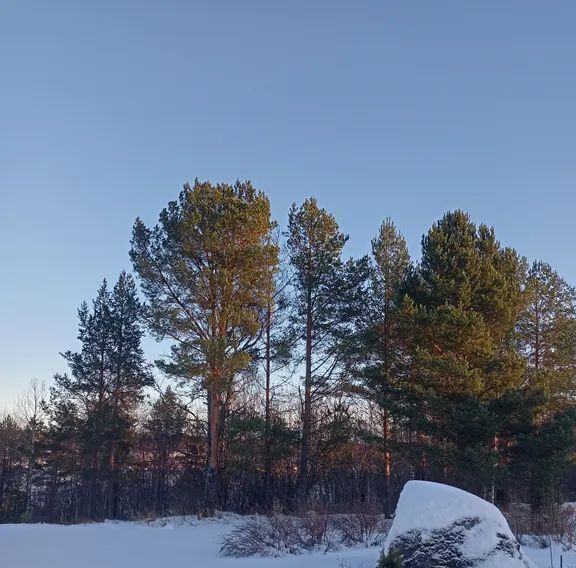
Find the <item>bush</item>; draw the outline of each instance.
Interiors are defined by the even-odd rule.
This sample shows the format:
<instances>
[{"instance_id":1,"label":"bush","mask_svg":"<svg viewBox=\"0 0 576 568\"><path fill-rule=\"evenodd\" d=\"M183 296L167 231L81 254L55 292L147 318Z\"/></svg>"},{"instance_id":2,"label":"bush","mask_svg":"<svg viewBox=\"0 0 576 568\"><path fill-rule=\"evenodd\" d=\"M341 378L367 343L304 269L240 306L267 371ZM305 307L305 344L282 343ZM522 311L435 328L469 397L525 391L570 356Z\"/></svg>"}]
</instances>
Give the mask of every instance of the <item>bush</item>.
<instances>
[{"instance_id":1,"label":"bush","mask_svg":"<svg viewBox=\"0 0 576 568\"><path fill-rule=\"evenodd\" d=\"M243 557L258 555L265 556L278 556L287 552L293 554L298 553L302 546L302 541L297 527L291 518L280 515L269 517L257 517L249 520L236 528L224 538L220 551L224 556Z\"/></svg>"},{"instance_id":2,"label":"bush","mask_svg":"<svg viewBox=\"0 0 576 568\"><path fill-rule=\"evenodd\" d=\"M404 568L404 564L402 558L399 552L394 549L391 549L388 554L382 553L379 560L376 568Z\"/></svg>"},{"instance_id":3,"label":"bush","mask_svg":"<svg viewBox=\"0 0 576 568\"><path fill-rule=\"evenodd\" d=\"M366 544L370 546L375 546L381 544L387 531L382 518L380 515L369 513L353 513L355 514L343 515L337 517L334 522L336 527L340 534L340 542L344 545L348 547L360 544Z\"/></svg>"},{"instance_id":4,"label":"bush","mask_svg":"<svg viewBox=\"0 0 576 568\"><path fill-rule=\"evenodd\" d=\"M307 550L312 550L320 548L326 552L337 549L339 540L338 535L328 515L314 512L308 512L300 520L299 526L303 548Z\"/></svg>"},{"instance_id":5,"label":"bush","mask_svg":"<svg viewBox=\"0 0 576 568\"><path fill-rule=\"evenodd\" d=\"M548 547L551 539L558 541L568 548L576 547L576 512L572 506L560 506L554 503L543 505L537 512L531 510L529 505L517 504L509 506L505 514L511 529L520 543L530 542L544 548Z\"/></svg>"},{"instance_id":6,"label":"bush","mask_svg":"<svg viewBox=\"0 0 576 568\"><path fill-rule=\"evenodd\" d=\"M321 550L325 552L338 549L339 545L354 546L361 544L373 546L381 543L385 534L385 526L380 515L362 513L332 517L314 512L310 512L301 517L290 517L278 514L267 517L252 517L236 528L223 539L220 551L222 555L235 557L260 556L277 556L288 553L297 554L305 550Z\"/></svg>"}]
</instances>

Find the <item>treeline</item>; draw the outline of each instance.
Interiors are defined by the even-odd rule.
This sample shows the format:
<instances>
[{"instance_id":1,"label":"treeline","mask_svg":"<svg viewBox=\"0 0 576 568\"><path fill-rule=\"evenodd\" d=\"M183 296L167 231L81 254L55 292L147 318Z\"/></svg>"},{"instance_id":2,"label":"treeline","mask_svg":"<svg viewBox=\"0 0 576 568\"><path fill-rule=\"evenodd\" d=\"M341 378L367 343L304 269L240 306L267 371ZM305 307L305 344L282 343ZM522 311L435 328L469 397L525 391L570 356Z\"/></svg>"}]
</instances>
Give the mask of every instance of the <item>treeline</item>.
<instances>
[{"instance_id":1,"label":"treeline","mask_svg":"<svg viewBox=\"0 0 576 568\"><path fill-rule=\"evenodd\" d=\"M0 521L77 522L81 520L208 512L216 508L244 512L320 508L333 511L366 508L392 513L403 482L415 478L452 483L501 504L513 501L529 502L534 510L572 494L570 467L575 446L576 328L576 291L544 261L530 264L514 250L501 246L490 226L474 224L464 211L447 212L423 237L420 261L411 261L405 239L390 220L385 220L372 242L371 255L358 259L342 258L346 240L334 217L311 198L291 208L285 232L271 218L269 200L248 182L229 185L195 181L161 212L157 226L147 227L139 218L134 225L130 256L141 293L132 275L123 272L112 289L104 281L91 305L83 304L78 311L80 350L62 353L70 372L56 376L48 393L34 382L13 413L0 420ZM163 342L170 354L153 364L146 361L141 343L146 332Z\"/></svg>"}]
</instances>

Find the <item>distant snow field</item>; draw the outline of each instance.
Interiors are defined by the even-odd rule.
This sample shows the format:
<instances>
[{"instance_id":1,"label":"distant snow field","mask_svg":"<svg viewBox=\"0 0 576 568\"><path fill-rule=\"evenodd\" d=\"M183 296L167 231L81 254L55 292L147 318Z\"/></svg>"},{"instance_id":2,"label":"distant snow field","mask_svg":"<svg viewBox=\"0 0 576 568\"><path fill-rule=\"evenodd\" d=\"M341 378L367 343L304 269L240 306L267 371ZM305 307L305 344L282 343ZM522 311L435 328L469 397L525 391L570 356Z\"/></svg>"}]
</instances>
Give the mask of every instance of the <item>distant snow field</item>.
<instances>
[{"instance_id":1,"label":"distant snow field","mask_svg":"<svg viewBox=\"0 0 576 568\"><path fill-rule=\"evenodd\" d=\"M131 522L111 522L72 526L28 524L16 525L0 525L0 568L174 568L194 567L205 568L329 568L375 568L381 547L361 548L350 548L328 553L316 552L272 558L255 557L238 559L222 557L219 553L221 541L239 522L238 517L224 516L216 519L174 518L150 524ZM538 568L547 568L551 566L549 549L538 549L526 548L525 552ZM576 568L576 552L564 552L563 568ZM560 568L560 548L555 548L554 567Z\"/></svg>"}]
</instances>

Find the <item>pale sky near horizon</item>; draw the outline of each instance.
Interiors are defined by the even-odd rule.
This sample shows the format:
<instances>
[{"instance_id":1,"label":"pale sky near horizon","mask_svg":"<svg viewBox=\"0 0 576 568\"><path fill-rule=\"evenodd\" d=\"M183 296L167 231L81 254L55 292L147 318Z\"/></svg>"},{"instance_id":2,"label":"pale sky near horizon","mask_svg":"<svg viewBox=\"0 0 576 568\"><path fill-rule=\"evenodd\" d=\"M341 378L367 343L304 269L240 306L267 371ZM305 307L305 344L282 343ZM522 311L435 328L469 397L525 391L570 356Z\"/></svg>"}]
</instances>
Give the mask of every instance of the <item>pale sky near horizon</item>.
<instances>
[{"instance_id":1,"label":"pale sky near horizon","mask_svg":"<svg viewBox=\"0 0 576 568\"><path fill-rule=\"evenodd\" d=\"M127 254L132 223L137 215L152 223L168 201L175 198L186 180L230 181L247 178L270 196L275 217L284 225L290 203L314 194L350 235L348 255L363 255L383 218L391 217L408 239L413 256L418 257L421 235L448 209L463 208L475 219L495 226L498 238L529 258L549 261L571 284L576 284L575 247L576 157L576 3L571 0L396 1L216 1L210 2L126 0L97 2L4 0L0 5L0 257L0 409L8 407L33 376L43 381L66 368L58 352L75 347L77 306L93 297L103 277L113 280L130 264ZM160 351L150 340L146 345L151 358Z\"/></svg>"}]
</instances>

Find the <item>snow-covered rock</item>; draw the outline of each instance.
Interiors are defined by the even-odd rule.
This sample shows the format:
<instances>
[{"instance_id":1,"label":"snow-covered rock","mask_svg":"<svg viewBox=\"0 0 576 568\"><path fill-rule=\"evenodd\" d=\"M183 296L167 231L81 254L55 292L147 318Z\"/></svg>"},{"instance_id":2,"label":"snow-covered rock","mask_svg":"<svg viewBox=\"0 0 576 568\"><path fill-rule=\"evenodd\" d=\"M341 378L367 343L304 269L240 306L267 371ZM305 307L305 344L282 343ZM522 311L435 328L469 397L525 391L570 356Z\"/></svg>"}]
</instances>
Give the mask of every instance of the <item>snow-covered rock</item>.
<instances>
[{"instance_id":1,"label":"snow-covered rock","mask_svg":"<svg viewBox=\"0 0 576 568\"><path fill-rule=\"evenodd\" d=\"M406 568L532 568L532 564L523 554L502 513L493 505L476 496L456 488L436 483L417 481L407 482L401 494L393 523L385 544L385 552L395 548L403 557Z\"/></svg>"}]
</instances>

